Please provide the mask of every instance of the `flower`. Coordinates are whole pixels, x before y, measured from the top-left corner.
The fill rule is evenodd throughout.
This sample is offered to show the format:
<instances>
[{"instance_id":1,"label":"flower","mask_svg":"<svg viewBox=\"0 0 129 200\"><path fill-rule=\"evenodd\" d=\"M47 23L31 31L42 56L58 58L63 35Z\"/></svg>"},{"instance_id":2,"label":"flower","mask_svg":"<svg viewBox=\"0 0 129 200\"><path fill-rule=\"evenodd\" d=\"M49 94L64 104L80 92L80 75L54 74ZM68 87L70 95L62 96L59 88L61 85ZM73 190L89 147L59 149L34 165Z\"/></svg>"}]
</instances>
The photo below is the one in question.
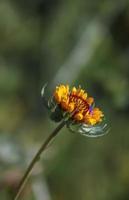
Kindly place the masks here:
<instances>
[{"instance_id":1,"label":"flower","mask_svg":"<svg viewBox=\"0 0 129 200\"><path fill-rule=\"evenodd\" d=\"M105 131L107 127L107 124L103 124L104 120L104 115L102 111L97 107L95 107L94 97L89 97L86 91L81 88L81 86L77 87L79 88L74 87L70 89L69 85L65 85L61 84L61 85L57 86L54 91L52 97L48 100L46 100L44 96L44 92L46 85L44 86L42 90L42 94L44 101L45 104L50 111L50 118L55 121L58 122L62 120L63 119L67 121L67 127L73 132L79 132L85 135L92 137L101 136L99 135L103 135L108 131Z\"/></svg>"},{"instance_id":2,"label":"flower","mask_svg":"<svg viewBox=\"0 0 129 200\"><path fill-rule=\"evenodd\" d=\"M78 122L81 122L90 125L94 125L102 121L102 119L104 116L102 112L99 108L95 107L94 109L94 100L92 97L88 97L87 91L86 93L85 90L81 89L81 87L78 88L74 87L73 87L70 92L69 85L60 85L58 86L57 86L54 92L54 99L56 102L60 107L60 108L69 113L72 113L73 111L73 115L72 118Z\"/></svg>"}]
</instances>

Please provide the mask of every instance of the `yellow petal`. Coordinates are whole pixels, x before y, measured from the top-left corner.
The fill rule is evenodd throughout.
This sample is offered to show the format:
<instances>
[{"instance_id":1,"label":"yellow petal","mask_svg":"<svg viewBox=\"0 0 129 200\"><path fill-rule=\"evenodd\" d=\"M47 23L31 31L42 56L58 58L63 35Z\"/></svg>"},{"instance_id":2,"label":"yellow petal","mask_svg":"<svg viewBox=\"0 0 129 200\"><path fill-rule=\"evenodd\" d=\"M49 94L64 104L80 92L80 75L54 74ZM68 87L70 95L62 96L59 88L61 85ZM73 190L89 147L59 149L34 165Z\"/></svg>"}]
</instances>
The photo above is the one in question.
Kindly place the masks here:
<instances>
[{"instance_id":1,"label":"yellow petal","mask_svg":"<svg viewBox=\"0 0 129 200\"><path fill-rule=\"evenodd\" d=\"M77 113L74 117L75 120L80 121L83 119L83 114L79 112L80 113Z\"/></svg>"},{"instance_id":2,"label":"yellow petal","mask_svg":"<svg viewBox=\"0 0 129 200\"><path fill-rule=\"evenodd\" d=\"M84 117L84 122L87 124L91 125L95 125L96 124L96 120L93 118L91 117L93 116L87 115Z\"/></svg>"},{"instance_id":3,"label":"yellow petal","mask_svg":"<svg viewBox=\"0 0 129 200\"><path fill-rule=\"evenodd\" d=\"M76 87L73 87L72 90L72 94L76 94L77 90Z\"/></svg>"},{"instance_id":4,"label":"yellow petal","mask_svg":"<svg viewBox=\"0 0 129 200\"><path fill-rule=\"evenodd\" d=\"M88 97L87 100L86 100L89 105L91 105L94 101L95 100L91 97Z\"/></svg>"},{"instance_id":5,"label":"yellow petal","mask_svg":"<svg viewBox=\"0 0 129 200\"><path fill-rule=\"evenodd\" d=\"M58 104L59 103L61 102L61 94L56 91L55 90L54 97Z\"/></svg>"},{"instance_id":6,"label":"yellow petal","mask_svg":"<svg viewBox=\"0 0 129 200\"><path fill-rule=\"evenodd\" d=\"M69 109L68 108L68 103L66 102L61 102L61 107L65 110Z\"/></svg>"},{"instance_id":7,"label":"yellow petal","mask_svg":"<svg viewBox=\"0 0 129 200\"><path fill-rule=\"evenodd\" d=\"M74 112L73 111L75 107L75 104L72 102L70 103L69 103L68 107L68 111L70 112Z\"/></svg>"}]
</instances>

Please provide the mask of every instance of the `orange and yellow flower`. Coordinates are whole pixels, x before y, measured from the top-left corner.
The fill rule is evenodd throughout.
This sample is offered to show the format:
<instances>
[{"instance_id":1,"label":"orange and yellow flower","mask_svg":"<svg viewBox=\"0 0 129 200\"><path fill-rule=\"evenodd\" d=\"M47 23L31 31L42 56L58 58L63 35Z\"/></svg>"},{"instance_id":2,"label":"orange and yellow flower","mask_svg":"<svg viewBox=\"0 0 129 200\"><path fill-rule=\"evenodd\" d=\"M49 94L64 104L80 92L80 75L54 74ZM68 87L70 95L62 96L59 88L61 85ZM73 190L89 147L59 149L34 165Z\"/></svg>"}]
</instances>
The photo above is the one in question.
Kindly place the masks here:
<instances>
[{"instance_id":1,"label":"orange and yellow flower","mask_svg":"<svg viewBox=\"0 0 129 200\"><path fill-rule=\"evenodd\" d=\"M84 90L79 86L79 88L73 87L70 91L69 85L60 85L56 87L56 88L53 95L56 102L63 110L69 113L72 113L72 117L75 121L84 123L88 125L94 125L102 121L104 115L103 115L102 111L98 108L93 106L94 102L94 100L92 97L88 97L88 95L86 91Z\"/></svg>"}]
</instances>

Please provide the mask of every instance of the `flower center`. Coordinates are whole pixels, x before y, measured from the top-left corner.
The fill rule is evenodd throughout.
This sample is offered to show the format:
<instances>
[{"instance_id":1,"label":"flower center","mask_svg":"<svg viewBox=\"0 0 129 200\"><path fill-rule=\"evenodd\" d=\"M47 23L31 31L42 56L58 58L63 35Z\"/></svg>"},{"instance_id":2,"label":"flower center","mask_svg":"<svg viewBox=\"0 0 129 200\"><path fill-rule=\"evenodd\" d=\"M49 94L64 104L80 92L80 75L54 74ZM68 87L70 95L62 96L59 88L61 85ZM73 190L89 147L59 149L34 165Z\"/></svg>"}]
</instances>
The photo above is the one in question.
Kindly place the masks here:
<instances>
[{"instance_id":1,"label":"flower center","mask_svg":"<svg viewBox=\"0 0 129 200\"><path fill-rule=\"evenodd\" d=\"M69 99L69 103L73 102L75 105L75 110L77 110L77 112L83 112L81 113L86 114L89 109L89 106L86 100L85 100L81 97L75 94L70 94Z\"/></svg>"}]
</instances>

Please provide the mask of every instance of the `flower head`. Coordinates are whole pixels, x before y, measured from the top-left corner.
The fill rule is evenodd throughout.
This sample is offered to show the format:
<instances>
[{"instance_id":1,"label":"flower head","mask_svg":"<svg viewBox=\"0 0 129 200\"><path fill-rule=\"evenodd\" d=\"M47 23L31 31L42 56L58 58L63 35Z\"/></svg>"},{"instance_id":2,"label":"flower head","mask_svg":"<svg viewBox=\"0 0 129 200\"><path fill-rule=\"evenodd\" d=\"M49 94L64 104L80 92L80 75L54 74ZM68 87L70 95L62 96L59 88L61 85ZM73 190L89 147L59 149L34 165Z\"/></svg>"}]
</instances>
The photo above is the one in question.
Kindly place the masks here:
<instances>
[{"instance_id":1,"label":"flower head","mask_svg":"<svg viewBox=\"0 0 129 200\"><path fill-rule=\"evenodd\" d=\"M106 126L105 124L101 126L100 123L102 124L102 123L104 119L104 115L102 111L97 107L95 107L95 105L93 97L89 97L86 91L84 90L79 86L78 88L74 87L70 89L69 85L60 85L55 88L55 89L52 96L48 102L46 106L50 109L51 119L58 122L59 121L66 118L67 120L67 127L72 131L76 131L86 135L88 135L88 134L93 137L104 134L106 133L104 133ZM44 87L43 89L43 95L44 93Z\"/></svg>"},{"instance_id":2,"label":"flower head","mask_svg":"<svg viewBox=\"0 0 129 200\"><path fill-rule=\"evenodd\" d=\"M72 118L77 122L81 122L90 125L94 125L102 121L104 115L103 115L102 111L98 108L94 108L94 100L92 97L88 97L87 91L86 93L85 90L81 89L81 87L77 88L73 87L70 92L70 90L68 85L61 85L57 87L56 88L54 92L54 99L56 102L60 107L60 108L69 113L73 113Z\"/></svg>"}]
</instances>

